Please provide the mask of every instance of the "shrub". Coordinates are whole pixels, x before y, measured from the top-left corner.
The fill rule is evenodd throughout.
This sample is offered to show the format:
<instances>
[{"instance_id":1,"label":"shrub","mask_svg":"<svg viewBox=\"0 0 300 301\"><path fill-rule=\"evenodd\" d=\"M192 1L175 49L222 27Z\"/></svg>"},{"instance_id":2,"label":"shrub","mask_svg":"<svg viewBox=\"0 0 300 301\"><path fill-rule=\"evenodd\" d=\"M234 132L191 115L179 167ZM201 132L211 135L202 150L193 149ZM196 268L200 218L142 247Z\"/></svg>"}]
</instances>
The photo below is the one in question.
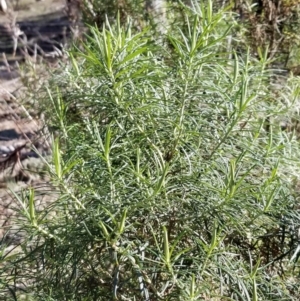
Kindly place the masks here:
<instances>
[{"instance_id":1,"label":"shrub","mask_svg":"<svg viewBox=\"0 0 300 301\"><path fill-rule=\"evenodd\" d=\"M246 54L244 59L226 52L226 40L230 27L229 16L223 12L213 13L210 1L207 6L196 7L190 14L185 31L178 28L172 29L166 38L168 43L157 45L147 30L134 34L129 23L125 27L108 25L103 31L91 26L89 36L82 49L75 49L69 53L73 63L56 81L59 90L51 90L45 104L47 121L58 134L53 150L53 162L48 166L51 177L60 195L46 211L35 211L33 189L23 200L25 216L29 222L22 226L28 234L19 257L7 261L15 271L2 283L26 283L34 300L296 300L300 297L296 287L297 267L296 232L287 230L299 223L296 194L292 188L298 172L298 143L293 133L282 129L281 120L289 119L297 103L299 91L294 80L287 88L278 91L270 85L271 73L268 69L267 52L260 52L258 60Z\"/></svg>"}]
</instances>

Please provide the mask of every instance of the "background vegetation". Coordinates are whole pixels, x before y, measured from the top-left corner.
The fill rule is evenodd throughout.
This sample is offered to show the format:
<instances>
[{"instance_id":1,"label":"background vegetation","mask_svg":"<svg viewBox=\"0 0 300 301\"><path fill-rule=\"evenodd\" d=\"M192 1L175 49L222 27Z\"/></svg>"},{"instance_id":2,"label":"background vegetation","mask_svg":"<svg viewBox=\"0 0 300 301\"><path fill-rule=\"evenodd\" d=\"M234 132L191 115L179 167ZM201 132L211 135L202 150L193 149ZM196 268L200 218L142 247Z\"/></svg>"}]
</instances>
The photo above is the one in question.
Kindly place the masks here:
<instances>
[{"instance_id":1,"label":"background vegetation","mask_svg":"<svg viewBox=\"0 0 300 301\"><path fill-rule=\"evenodd\" d=\"M0 284L6 300L19 300L21 296L32 300L299 300L299 207L298 202L299 144L294 121L298 117L299 97L299 78L291 77L282 84L277 81L278 73L274 68L274 48L268 38L258 45L250 38L252 22L240 23L234 11L209 1L185 6L182 2L170 3L167 32L163 36L155 25L146 27L151 23L134 1L123 1L126 18L122 12L116 18L98 19L106 6L96 2L85 11L92 25L96 19L99 26L90 26L88 35L69 52L70 61L49 83L46 98L44 91L37 95L50 129L56 138L53 147L53 162L45 162L59 195L47 209L39 212L35 207L33 189L16 198L22 205L22 229L27 233L18 253L2 253L1 262L2 276ZM110 9L112 17L120 2L114 2ZM137 10L132 19L128 18L132 12L130 8Z\"/></svg>"}]
</instances>

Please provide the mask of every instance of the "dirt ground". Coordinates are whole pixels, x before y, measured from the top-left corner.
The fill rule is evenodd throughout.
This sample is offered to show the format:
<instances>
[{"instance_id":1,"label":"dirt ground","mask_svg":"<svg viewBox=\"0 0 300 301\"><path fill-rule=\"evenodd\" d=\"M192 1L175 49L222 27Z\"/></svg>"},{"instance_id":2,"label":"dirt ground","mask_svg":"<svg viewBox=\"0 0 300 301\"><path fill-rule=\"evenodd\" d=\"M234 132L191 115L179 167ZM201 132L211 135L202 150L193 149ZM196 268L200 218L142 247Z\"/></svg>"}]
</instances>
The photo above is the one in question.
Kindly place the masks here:
<instances>
[{"instance_id":1,"label":"dirt ground","mask_svg":"<svg viewBox=\"0 0 300 301\"><path fill-rule=\"evenodd\" d=\"M26 20L35 18L39 18L42 16L61 11L65 8L65 0L44 0L40 1L34 0L7 0L7 4L9 8L13 10L13 13L17 15L17 21ZM9 15L3 13L0 16L0 23L4 23L9 22Z\"/></svg>"},{"instance_id":2,"label":"dirt ground","mask_svg":"<svg viewBox=\"0 0 300 301\"><path fill-rule=\"evenodd\" d=\"M21 194L23 189L31 185L36 191L36 208L44 207L54 199L55 192L44 171L44 165L39 155L51 158L51 142L45 126L37 114L30 114L35 111L34 107L29 109L26 104L30 103L30 99L24 100L25 96L29 95L23 81L20 76L19 67L26 60L41 58L59 60L62 49L74 30L74 20L70 20L65 0L6 0L9 7L8 12L4 13L0 11L0 246L1 241L11 245L19 242L23 233L15 227L14 220L22 217L16 214L16 210L20 205L12 191Z\"/></svg>"}]
</instances>

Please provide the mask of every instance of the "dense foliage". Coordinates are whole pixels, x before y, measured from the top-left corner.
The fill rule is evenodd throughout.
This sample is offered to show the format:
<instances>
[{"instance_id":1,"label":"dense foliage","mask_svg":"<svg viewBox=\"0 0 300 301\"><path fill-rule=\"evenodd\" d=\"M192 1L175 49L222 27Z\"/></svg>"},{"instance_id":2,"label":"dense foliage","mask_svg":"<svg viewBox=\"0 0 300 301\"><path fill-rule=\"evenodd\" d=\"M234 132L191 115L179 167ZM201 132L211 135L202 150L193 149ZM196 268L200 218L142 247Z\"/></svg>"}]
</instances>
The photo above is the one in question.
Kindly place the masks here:
<instances>
[{"instance_id":1,"label":"dense foliage","mask_svg":"<svg viewBox=\"0 0 300 301\"><path fill-rule=\"evenodd\" d=\"M256 57L249 52L240 54L228 43L235 17L225 11L213 11L212 2L205 3L186 10L181 26L172 26L166 36L156 40L151 28L136 32L129 21L123 26L106 24L105 28L90 27L89 35L83 44L69 52L71 64L66 66L60 76L56 76L42 105L50 128L57 136L53 149L53 163L47 163L53 184L57 187L58 195L49 208L40 212L34 207L34 190L30 191L19 200L23 205L23 214L27 221L21 226L27 234L20 253L12 256L3 254L3 274L2 287L10 290L13 298L18 299L13 287L24 284L28 300L299 300L298 236L299 214L297 191L299 168L299 144L290 122L297 113L299 101L299 80L293 77L283 86L275 82L276 70L271 70L267 51L259 49Z\"/></svg>"}]
</instances>

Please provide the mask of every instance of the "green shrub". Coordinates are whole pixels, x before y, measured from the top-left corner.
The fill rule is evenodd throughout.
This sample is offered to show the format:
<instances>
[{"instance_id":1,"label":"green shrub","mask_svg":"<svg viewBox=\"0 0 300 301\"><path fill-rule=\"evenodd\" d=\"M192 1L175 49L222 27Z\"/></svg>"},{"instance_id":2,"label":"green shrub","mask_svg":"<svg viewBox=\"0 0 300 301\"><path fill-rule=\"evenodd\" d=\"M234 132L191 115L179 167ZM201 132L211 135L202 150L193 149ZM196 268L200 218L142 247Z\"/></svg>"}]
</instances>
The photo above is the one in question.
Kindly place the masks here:
<instances>
[{"instance_id":1,"label":"green shrub","mask_svg":"<svg viewBox=\"0 0 300 301\"><path fill-rule=\"evenodd\" d=\"M101 30L92 27L82 50L74 49L69 55L74 64L56 79L57 91L53 88L45 101L46 117L53 131L60 134L53 147L53 163L48 165L51 177L60 195L46 211L35 211L33 190L23 199L24 215L29 222L22 227L28 234L18 259L6 260L14 271L3 283L26 283L33 300L298 300L299 294L295 281L298 277L296 231L288 230L299 223L296 192L292 189L299 169L298 144L294 134L282 129L281 120L289 119L297 103L299 90L295 81L279 92L270 85L271 73L268 69L267 52L261 52L258 60L246 54L244 59L226 51L230 20L224 12L213 13L210 2L207 6L197 7L189 17L184 32L179 28L171 29L166 39L168 43L156 45L148 31L133 33L130 24L123 27L118 25Z\"/></svg>"}]
</instances>

